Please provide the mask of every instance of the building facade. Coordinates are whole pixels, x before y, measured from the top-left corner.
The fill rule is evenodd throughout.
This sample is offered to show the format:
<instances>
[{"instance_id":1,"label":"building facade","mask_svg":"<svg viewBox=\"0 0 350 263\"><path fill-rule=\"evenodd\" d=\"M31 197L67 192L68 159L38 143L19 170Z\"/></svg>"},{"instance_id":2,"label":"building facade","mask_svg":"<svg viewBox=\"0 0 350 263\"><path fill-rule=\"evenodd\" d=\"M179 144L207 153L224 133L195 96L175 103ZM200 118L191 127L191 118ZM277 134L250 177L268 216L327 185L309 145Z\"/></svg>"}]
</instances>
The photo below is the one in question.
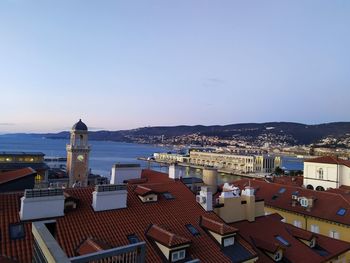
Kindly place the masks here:
<instances>
[{"instance_id":1,"label":"building facade","mask_svg":"<svg viewBox=\"0 0 350 263\"><path fill-rule=\"evenodd\" d=\"M322 191L331 188L338 188L342 186L350 186L350 161L343 160L336 157L329 156L320 157L306 160L304 162L304 186L309 189L313 189Z\"/></svg>"},{"instance_id":2,"label":"building facade","mask_svg":"<svg viewBox=\"0 0 350 263\"><path fill-rule=\"evenodd\" d=\"M69 179L69 187L78 186L86 186L88 181L89 169L89 154L91 149L88 143L88 129L86 125L80 120L72 127L70 134L70 144L68 144L66 148L67 152L67 172Z\"/></svg>"},{"instance_id":3,"label":"building facade","mask_svg":"<svg viewBox=\"0 0 350 263\"><path fill-rule=\"evenodd\" d=\"M281 166L281 158L277 156L263 155L242 155L226 154L209 152L195 151L191 151L190 154L189 163L194 165L209 166L214 167L220 169L228 169L236 171L242 173L272 173L277 166Z\"/></svg>"}]
</instances>

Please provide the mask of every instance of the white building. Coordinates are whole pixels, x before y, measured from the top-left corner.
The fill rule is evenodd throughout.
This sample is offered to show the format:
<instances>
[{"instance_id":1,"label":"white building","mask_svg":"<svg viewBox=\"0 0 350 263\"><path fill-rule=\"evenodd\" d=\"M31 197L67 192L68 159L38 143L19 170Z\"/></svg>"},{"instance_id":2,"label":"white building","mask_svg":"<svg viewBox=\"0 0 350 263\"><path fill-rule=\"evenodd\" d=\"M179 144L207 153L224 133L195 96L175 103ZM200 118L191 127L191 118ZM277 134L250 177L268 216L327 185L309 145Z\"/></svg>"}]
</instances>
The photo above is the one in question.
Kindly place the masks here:
<instances>
[{"instance_id":1,"label":"white building","mask_svg":"<svg viewBox=\"0 0 350 263\"><path fill-rule=\"evenodd\" d=\"M220 169L229 169L244 173L251 173L255 172L262 173L269 173L273 172L276 167L281 165L281 161L280 157L276 156L264 155L241 155L227 154L207 152L195 151L191 151L189 160L190 164L196 165L209 166L214 167Z\"/></svg>"},{"instance_id":2,"label":"white building","mask_svg":"<svg viewBox=\"0 0 350 263\"><path fill-rule=\"evenodd\" d=\"M306 160L304 162L304 181L303 183L306 188L320 190L325 190L329 188L338 188L341 186L350 186L350 161L343 160L336 157L329 156L320 157Z\"/></svg>"}]
</instances>

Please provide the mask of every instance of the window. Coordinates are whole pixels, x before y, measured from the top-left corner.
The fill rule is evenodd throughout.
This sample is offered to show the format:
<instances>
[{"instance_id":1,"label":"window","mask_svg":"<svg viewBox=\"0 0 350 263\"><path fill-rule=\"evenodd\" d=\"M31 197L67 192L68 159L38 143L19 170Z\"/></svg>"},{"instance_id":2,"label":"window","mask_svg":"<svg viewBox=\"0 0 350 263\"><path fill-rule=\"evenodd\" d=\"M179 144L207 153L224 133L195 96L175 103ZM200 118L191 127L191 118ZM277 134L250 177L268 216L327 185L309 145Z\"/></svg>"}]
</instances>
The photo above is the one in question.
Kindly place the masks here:
<instances>
[{"instance_id":1,"label":"window","mask_svg":"<svg viewBox=\"0 0 350 263\"><path fill-rule=\"evenodd\" d=\"M276 194L272 196L272 200L276 200L278 198L278 194L277 196Z\"/></svg>"},{"instance_id":2,"label":"window","mask_svg":"<svg viewBox=\"0 0 350 263\"><path fill-rule=\"evenodd\" d=\"M226 247L233 245L234 245L234 237L231 237L223 239L223 246Z\"/></svg>"},{"instance_id":3,"label":"window","mask_svg":"<svg viewBox=\"0 0 350 263\"><path fill-rule=\"evenodd\" d=\"M319 179L323 179L323 170L324 169L320 168L318 170L318 175Z\"/></svg>"},{"instance_id":4,"label":"window","mask_svg":"<svg viewBox=\"0 0 350 263\"><path fill-rule=\"evenodd\" d=\"M274 260L277 261L281 260L282 259L282 255L280 251L279 251L275 253L274 256Z\"/></svg>"},{"instance_id":5,"label":"window","mask_svg":"<svg viewBox=\"0 0 350 263\"><path fill-rule=\"evenodd\" d=\"M285 246L290 246L290 243L281 236L278 235L274 237L279 241L279 242Z\"/></svg>"},{"instance_id":6,"label":"window","mask_svg":"<svg viewBox=\"0 0 350 263\"><path fill-rule=\"evenodd\" d=\"M187 228L193 236L201 235L200 234L199 232L193 225L189 224L185 226L187 227Z\"/></svg>"},{"instance_id":7,"label":"window","mask_svg":"<svg viewBox=\"0 0 350 263\"><path fill-rule=\"evenodd\" d=\"M163 192L163 197L168 200L175 199L173 195L171 193L167 192L165 192L164 194Z\"/></svg>"},{"instance_id":8,"label":"window","mask_svg":"<svg viewBox=\"0 0 350 263\"><path fill-rule=\"evenodd\" d=\"M312 223L311 228L311 232L315 233L319 233L319 226L317 225L313 225Z\"/></svg>"},{"instance_id":9,"label":"window","mask_svg":"<svg viewBox=\"0 0 350 263\"><path fill-rule=\"evenodd\" d=\"M9 229L10 233L10 237L12 240L21 239L25 237L25 233L24 226L23 224L12 224L14 225L10 225Z\"/></svg>"},{"instance_id":10,"label":"window","mask_svg":"<svg viewBox=\"0 0 350 263\"><path fill-rule=\"evenodd\" d=\"M342 216L344 216L346 212L346 209L342 208L341 208L337 211L337 215Z\"/></svg>"},{"instance_id":11,"label":"window","mask_svg":"<svg viewBox=\"0 0 350 263\"><path fill-rule=\"evenodd\" d=\"M172 258L171 256L172 262L175 262L181 260L185 258L185 250L178 250L180 251L176 251L172 252Z\"/></svg>"},{"instance_id":12,"label":"window","mask_svg":"<svg viewBox=\"0 0 350 263\"><path fill-rule=\"evenodd\" d=\"M128 235L127 237L130 243L130 244L134 244L140 242L139 238L135 235L137 234L130 234L132 235Z\"/></svg>"},{"instance_id":13,"label":"window","mask_svg":"<svg viewBox=\"0 0 350 263\"><path fill-rule=\"evenodd\" d=\"M301 198L299 201L301 206L306 207L308 206L308 199L304 198Z\"/></svg>"},{"instance_id":14,"label":"window","mask_svg":"<svg viewBox=\"0 0 350 263\"><path fill-rule=\"evenodd\" d=\"M335 230L330 230L329 233L329 237L336 239L339 239L339 232L338 232Z\"/></svg>"},{"instance_id":15,"label":"window","mask_svg":"<svg viewBox=\"0 0 350 263\"><path fill-rule=\"evenodd\" d=\"M297 220L294 220L293 223L294 226L301 228L302 226L302 225L301 221Z\"/></svg>"}]
</instances>

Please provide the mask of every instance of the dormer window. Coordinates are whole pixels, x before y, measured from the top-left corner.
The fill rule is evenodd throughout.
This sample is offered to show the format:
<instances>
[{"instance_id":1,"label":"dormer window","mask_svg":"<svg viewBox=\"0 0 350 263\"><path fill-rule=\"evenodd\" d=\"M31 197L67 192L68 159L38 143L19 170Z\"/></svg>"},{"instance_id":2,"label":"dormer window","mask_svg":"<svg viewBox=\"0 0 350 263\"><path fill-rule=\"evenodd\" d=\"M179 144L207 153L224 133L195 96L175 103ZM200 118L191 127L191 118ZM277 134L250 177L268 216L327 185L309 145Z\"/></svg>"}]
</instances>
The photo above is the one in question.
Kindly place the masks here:
<instances>
[{"instance_id":1,"label":"dormer window","mask_svg":"<svg viewBox=\"0 0 350 263\"><path fill-rule=\"evenodd\" d=\"M186 252L184 248L183 250L181 250L175 251L171 253L171 262L175 262L185 259Z\"/></svg>"},{"instance_id":2,"label":"dormer window","mask_svg":"<svg viewBox=\"0 0 350 263\"><path fill-rule=\"evenodd\" d=\"M150 202L154 202L158 200L158 196L156 192L151 189L150 188L139 185L138 185L134 191L138 196L143 203Z\"/></svg>"},{"instance_id":3,"label":"dormer window","mask_svg":"<svg viewBox=\"0 0 350 263\"><path fill-rule=\"evenodd\" d=\"M282 252L283 251L279 250L274 254L274 261L280 261L282 258Z\"/></svg>"},{"instance_id":4,"label":"dormer window","mask_svg":"<svg viewBox=\"0 0 350 263\"><path fill-rule=\"evenodd\" d=\"M226 247L233 245L234 245L234 236L226 238L223 239L223 246Z\"/></svg>"}]
</instances>

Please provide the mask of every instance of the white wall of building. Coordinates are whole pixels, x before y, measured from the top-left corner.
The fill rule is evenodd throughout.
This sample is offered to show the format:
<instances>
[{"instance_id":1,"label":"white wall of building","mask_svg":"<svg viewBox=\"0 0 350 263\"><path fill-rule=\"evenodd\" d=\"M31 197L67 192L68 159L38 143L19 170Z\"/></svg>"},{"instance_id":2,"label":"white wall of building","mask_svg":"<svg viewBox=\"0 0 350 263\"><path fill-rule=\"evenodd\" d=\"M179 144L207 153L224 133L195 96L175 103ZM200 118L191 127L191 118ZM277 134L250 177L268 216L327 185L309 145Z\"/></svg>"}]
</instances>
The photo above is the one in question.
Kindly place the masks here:
<instances>
[{"instance_id":1,"label":"white wall of building","mask_svg":"<svg viewBox=\"0 0 350 263\"><path fill-rule=\"evenodd\" d=\"M136 167L114 167L116 166L112 167L112 173L110 183L113 184L124 184L122 183L126 180L135 179L141 178L141 172L142 170L140 166Z\"/></svg>"}]
</instances>

